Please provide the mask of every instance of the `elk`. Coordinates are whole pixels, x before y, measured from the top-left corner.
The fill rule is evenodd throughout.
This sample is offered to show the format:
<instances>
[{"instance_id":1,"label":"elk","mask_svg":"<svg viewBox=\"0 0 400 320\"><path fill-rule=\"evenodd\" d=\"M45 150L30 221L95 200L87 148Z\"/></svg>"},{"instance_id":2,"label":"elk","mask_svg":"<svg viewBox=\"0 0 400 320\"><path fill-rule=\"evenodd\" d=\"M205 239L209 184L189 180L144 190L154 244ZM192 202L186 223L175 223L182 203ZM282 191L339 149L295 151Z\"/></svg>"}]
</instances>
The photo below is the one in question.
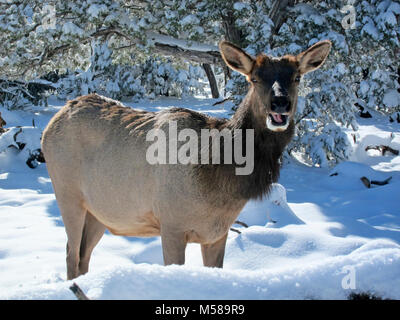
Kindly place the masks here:
<instances>
[{"instance_id":1,"label":"elk","mask_svg":"<svg viewBox=\"0 0 400 320\"><path fill-rule=\"evenodd\" d=\"M301 76L320 67L325 62L332 44L326 40L317 43L298 55L287 55L277 58L262 54L253 57L238 47L226 41L220 42L219 47L223 59L230 68L244 75L249 83L248 92L231 119L220 119L182 108L173 108L159 112L150 112L135 110L113 100L94 94L79 97L67 103L50 121L42 135L42 148L67 235L67 278L72 279L88 271L91 253L107 228L112 233L118 235L141 237L161 236L164 264L184 264L186 243L193 242L200 244L204 266L222 268L228 231L248 200L261 198L268 193L271 183L278 181L282 153L294 134L294 119ZM170 121L176 121L178 129L190 128L198 132L202 129L249 129L254 131L254 170L248 175L235 175L235 164L149 164L145 156L149 143L145 136L153 128L166 129Z\"/></svg>"}]
</instances>

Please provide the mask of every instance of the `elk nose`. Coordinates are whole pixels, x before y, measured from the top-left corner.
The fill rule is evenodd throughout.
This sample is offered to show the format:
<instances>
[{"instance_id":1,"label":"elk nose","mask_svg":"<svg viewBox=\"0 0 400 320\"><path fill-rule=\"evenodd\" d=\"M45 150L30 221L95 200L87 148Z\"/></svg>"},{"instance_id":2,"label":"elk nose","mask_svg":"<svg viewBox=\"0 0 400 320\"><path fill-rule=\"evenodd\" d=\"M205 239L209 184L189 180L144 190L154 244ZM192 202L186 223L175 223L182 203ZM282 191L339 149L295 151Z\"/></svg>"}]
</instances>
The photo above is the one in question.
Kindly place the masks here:
<instances>
[{"instance_id":1,"label":"elk nose","mask_svg":"<svg viewBox=\"0 0 400 320\"><path fill-rule=\"evenodd\" d=\"M290 102L287 96L277 96L277 97L273 97L271 101L271 111L278 113L286 113L290 111Z\"/></svg>"}]
</instances>

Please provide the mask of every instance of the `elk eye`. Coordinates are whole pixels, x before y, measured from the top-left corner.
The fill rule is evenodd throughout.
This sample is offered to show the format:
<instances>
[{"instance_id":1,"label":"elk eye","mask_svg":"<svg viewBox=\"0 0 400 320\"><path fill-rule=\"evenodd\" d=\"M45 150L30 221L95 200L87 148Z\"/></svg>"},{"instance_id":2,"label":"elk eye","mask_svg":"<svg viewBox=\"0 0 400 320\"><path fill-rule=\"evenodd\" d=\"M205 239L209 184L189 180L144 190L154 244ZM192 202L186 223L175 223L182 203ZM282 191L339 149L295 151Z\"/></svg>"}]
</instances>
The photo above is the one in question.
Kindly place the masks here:
<instances>
[{"instance_id":1,"label":"elk eye","mask_svg":"<svg viewBox=\"0 0 400 320\"><path fill-rule=\"evenodd\" d=\"M256 83L258 82L258 80L254 78L251 78L251 82Z\"/></svg>"},{"instance_id":2,"label":"elk eye","mask_svg":"<svg viewBox=\"0 0 400 320\"><path fill-rule=\"evenodd\" d=\"M302 77L298 75L297 77L296 75L295 82L300 82L301 78Z\"/></svg>"}]
</instances>

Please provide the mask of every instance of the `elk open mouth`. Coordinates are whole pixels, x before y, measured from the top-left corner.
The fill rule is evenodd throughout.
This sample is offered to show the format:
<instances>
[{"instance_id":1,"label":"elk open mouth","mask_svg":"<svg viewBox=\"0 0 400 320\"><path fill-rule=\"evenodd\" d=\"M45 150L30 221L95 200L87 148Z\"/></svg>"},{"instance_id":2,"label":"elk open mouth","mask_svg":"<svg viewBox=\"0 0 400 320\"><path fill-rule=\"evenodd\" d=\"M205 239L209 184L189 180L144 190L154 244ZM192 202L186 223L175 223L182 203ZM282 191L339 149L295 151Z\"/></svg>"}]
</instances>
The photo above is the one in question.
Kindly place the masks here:
<instances>
[{"instance_id":1,"label":"elk open mouth","mask_svg":"<svg viewBox=\"0 0 400 320\"><path fill-rule=\"evenodd\" d=\"M270 113L269 116L273 124L277 126L282 126L286 124L287 120L287 115L276 113Z\"/></svg>"},{"instance_id":2,"label":"elk open mouth","mask_svg":"<svg viewBox=\"0 0 400 320\"><path fill-rule=\"evenodd\" d=\"M283 131L287 129L289 121L288 120L288 114L273 113L273 112L268 114L266 124L267 128L268 128L273 131Z\"/></svg>"}]
</instances>

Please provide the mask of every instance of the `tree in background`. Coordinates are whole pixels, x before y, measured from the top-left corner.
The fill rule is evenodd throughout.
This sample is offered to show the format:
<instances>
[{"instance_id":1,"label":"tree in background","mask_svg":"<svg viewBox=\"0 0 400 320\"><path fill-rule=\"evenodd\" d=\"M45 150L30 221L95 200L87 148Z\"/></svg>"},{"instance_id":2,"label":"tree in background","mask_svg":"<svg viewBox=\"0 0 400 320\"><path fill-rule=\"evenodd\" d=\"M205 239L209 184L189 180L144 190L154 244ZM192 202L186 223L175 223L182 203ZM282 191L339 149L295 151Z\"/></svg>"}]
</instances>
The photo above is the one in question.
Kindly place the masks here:
<instances>
[{"instance_id":1,"label":"tree in background","mask_svg":"<svg viewBox=\"0 0 400 320\"><path fill-rule=\"evenodd\" d=\"M279 56L287 53L296 54L320 40L327 39L332 41L333 47L328 60L322 69L304 77L300 93L297 117L297 135L288 148L289 153L302 155L303 159L310 163L326 166L349 157L357 128L355 105L390 114L400 111L399 66L399 31L400 5L396 2L387 0L381 1L355 1L352 6L346 7L344 1L297 1L288 7L288 14L271 24L267 22L277 2L272 3L268 10L250 5L246 6L249 19L242 25L253 25L252 32L247 33L246 39L249 43L247 49L251 52L265 52L269 54ZM227 87L238 101L242 97L237 94L244 85L243 79L235 77ZM265 18L258 18L267 12L271 13ZM261 21L265 23L261 26L256 26ZM352 18L350 9L355 14ZM281 25L278 31L277 22Z\"/></svg>"}]
</instances>

